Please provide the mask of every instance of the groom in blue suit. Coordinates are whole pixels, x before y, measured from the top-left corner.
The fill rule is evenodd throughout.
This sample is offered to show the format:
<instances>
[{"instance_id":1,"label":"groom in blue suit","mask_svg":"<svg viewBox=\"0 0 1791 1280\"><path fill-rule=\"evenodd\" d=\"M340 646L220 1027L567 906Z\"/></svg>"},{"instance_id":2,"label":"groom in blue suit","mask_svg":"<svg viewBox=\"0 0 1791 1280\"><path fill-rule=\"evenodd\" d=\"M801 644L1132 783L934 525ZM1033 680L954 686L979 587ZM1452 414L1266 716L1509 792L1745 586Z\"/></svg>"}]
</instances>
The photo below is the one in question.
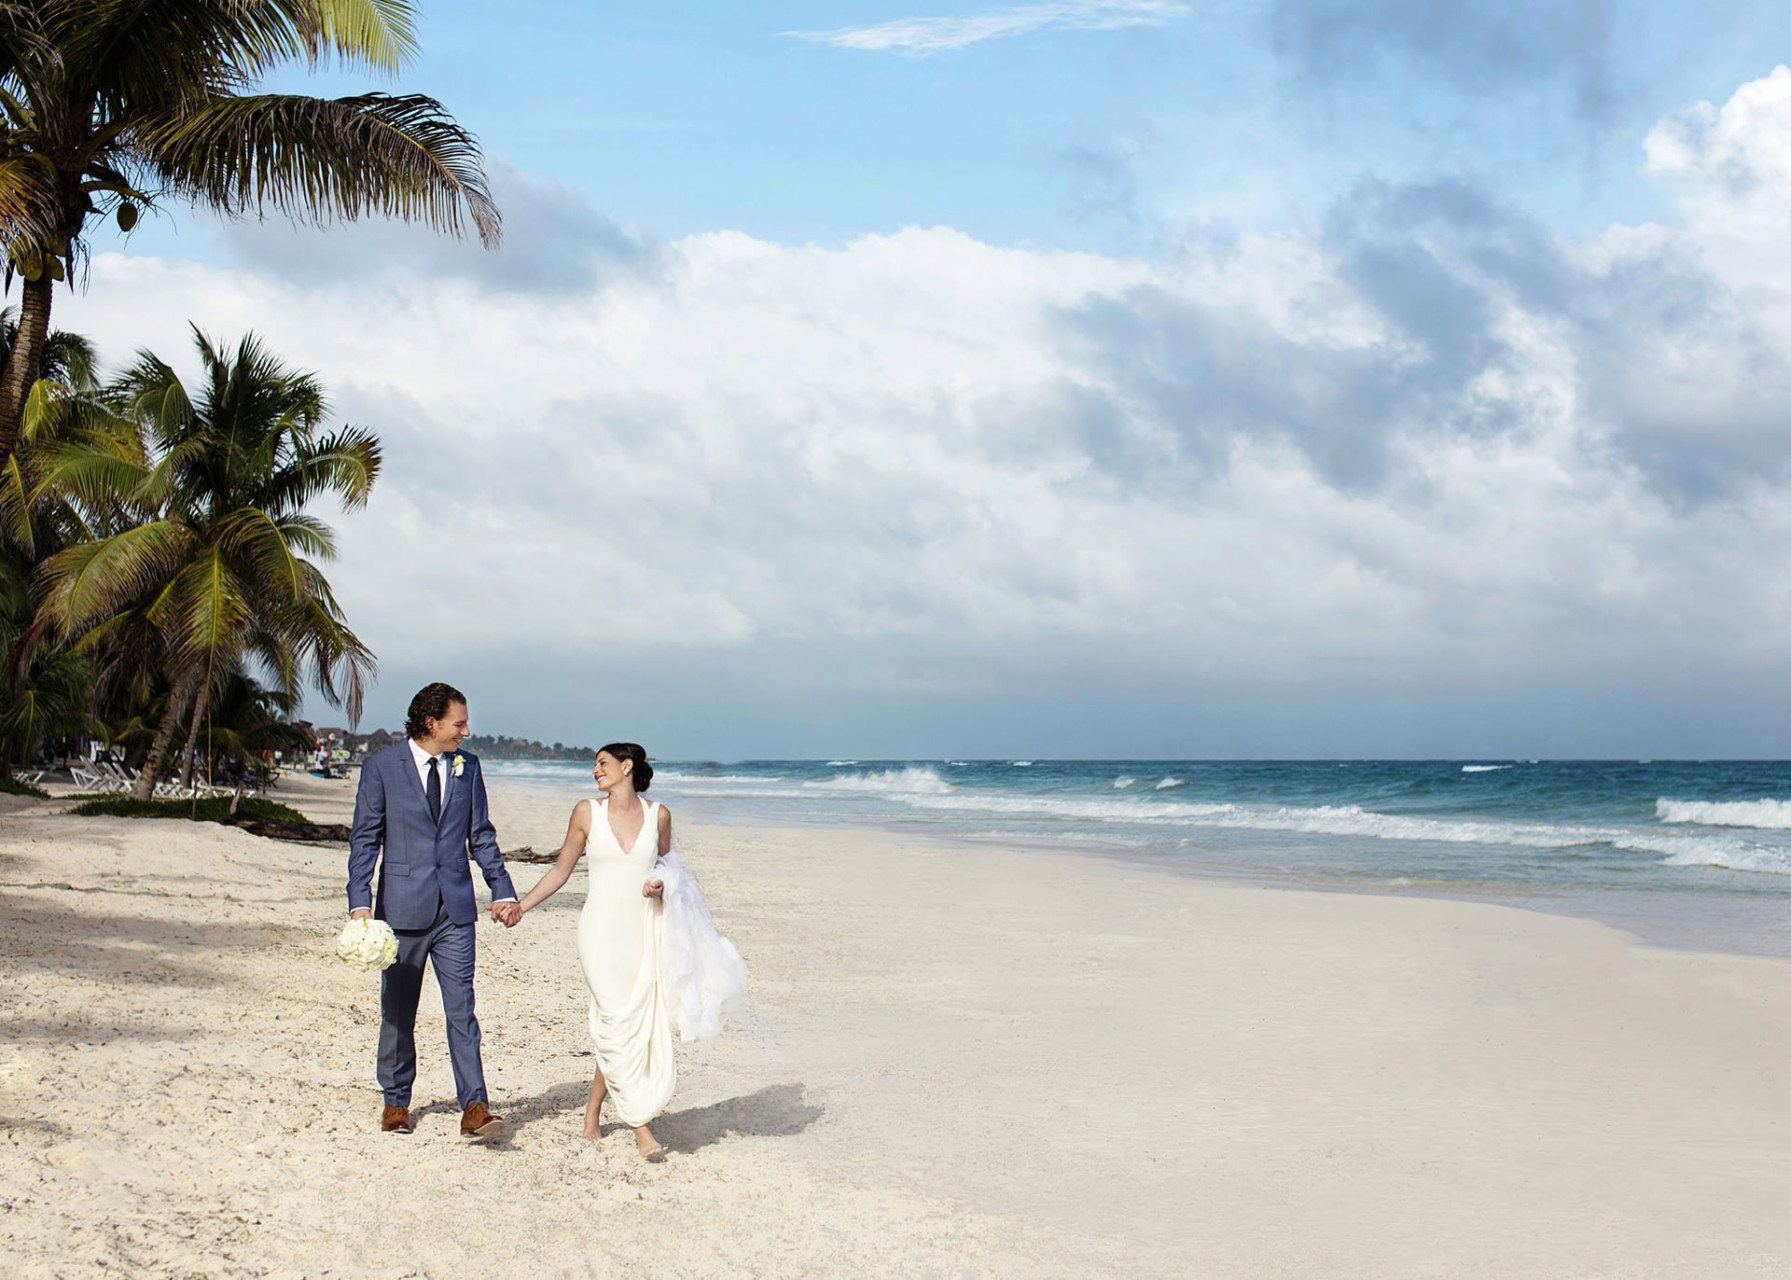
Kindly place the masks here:
<instances>
[{"instance_id":1,"label":"groom in blue suit","mask_svg":"<svg viewBox=\"0 0 1791 1280\"><path fill-rule=\"evenodd\" d=\"M414 1026L425 961L432 961L442 996L463 1136L484 1137L504 1132L504 1120L490 1113L480 1054L480 1031L474 1011L475 923L478 913L468 861L470 849L492 894L494 916L510 925L517 900L488 813L486 793L477 757L457 749L470 732L465 696L449 685L437 682L422 688L409 704L405 741L371 755L362 765L350 841L348 895L351 918L374 916L389 923L398 940L398 956L382 977L378 1077L384 1096L382 1130L408 1134L414 1129L408 1110L416 1069ZM378 863L377 898L369 889Z\"/></svg>"}]
</instances>

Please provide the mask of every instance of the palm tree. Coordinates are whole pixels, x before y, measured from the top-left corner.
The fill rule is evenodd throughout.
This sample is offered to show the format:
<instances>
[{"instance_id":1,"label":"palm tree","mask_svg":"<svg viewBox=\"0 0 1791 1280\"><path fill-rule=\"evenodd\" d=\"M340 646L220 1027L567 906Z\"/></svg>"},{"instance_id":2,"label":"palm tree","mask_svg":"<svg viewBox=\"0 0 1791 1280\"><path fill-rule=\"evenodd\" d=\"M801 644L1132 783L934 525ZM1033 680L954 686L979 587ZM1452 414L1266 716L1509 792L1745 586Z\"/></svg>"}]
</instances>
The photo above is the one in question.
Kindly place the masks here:
<instances>
[{"instance_id":1,"label":"palm tree","mask_svg":"<svg viewBox=\"0 0 1791 1280\"><path fill-rule=\"evenodd\" d=\"M273 775L275 752L289 752L297 756L316 750L316 739L309 726L292 720L298 702L292 695L264 687L248 674L236 673L225 684L209 717L207 754L209 759L214 749L234 762L228 771L236 783L230 811L234 815L250 777L256 777L264 782ZM206 781L212 781L212 770L208 762Z\"/></svg>"},{"instance_id":2,"label":"palm tree","mask_svg":"<svg viewBox=\"0 0 1791 1280\"><path fill-rule=\"evenodd\" d=\"M333 492L348 510L364 505L379 470L380 450L372 433L354 426L323 430L328 405L316 377L288 371L249 334L229 353L193 330L204 377L195 398L168 364L148 351L111 388L125 415L143 426L154 460L135 468L134 496L155 514L142 523L59 551L42 569L42 614L62 639L101 636L131 628L156 637L172 683L136 787L139 799L150 797L183 709L195 704L194 723L230 678L256 664L282 693L294 694L308 682L358 723L365 681L375 668L372 654L351 631L318 564L335 556L331 528L305 511L314 499ZM89 458L71 449L56 476L76 473ZM104 457L99 464L116 476L129 465Z\"/></svg>"},{"instance_id":3,"label":"palm tree","mask_svg":"<svg viewBox=\"0 0 1791 1280\"><path fill-rule=\"evenodd\" d=\"M93 676L88 664L78 655L60 647L27 644L32 615L28 580L11 558L0 558L0 651L6 655L8 678L0 684L0 779L9 778L13 764L30 764L45 739L84 734L101 727L87 711Z\"/></svg>"},{"instance_id":4,"label":"palm tree","mask_svg":"<svg viewBox=\"0 0 1791 1280\"><path fill-rule=\"evenodd\" d=\"M0 239L5 245L7 286L15 270L24 278L19 334L0 372L0 464L12 453L47 337L54 283L70 281L85 256L90 220L110 215L128 232L143 211L168 198L233 215L270 209L316 223L378 214L417 221L456 235L469 217L487 246L497 243L499 226L476 141L428 96L372 93L336 99L252 92L272 69L301 58L315 68L331 59L394 75L416 51L410 0L0 0Z\"/></svg>"},{"instance_id":5,"label":"palm tree","mask_svg":"<svg viewBox=\"0 0 1791 1280\"><path fill-rule=\"evenodd\" d=\"M0 468L0 700L0 778L9 774L12 763L29 763L45 738L81 734L104 728L88 711L95 673L88 658L44 642L44 627L35 620L29 584L36 569L59 549L115 526L127 503L119 492L76 484L53 490L42 484L43 473L63 449L75 445L96 455L142 456L141 441L134 428L106 410L95 375L92 345L80 335L54 330L44 344L19 446ZM0 312L0 358L13 347L17 333L16 319L8 309Z\"/></svg>"},{"instance_id":6,"label":"palm tree","mask_svg":"<svg viewBox=\"0 0 1791 1280\"><path fill-rule=\"evenodd\" d=\"M95 354L88 338L58 329L50 333L42 346L15 451L0 464L0 552L16 557L27 567L35 566L69 543L104 535L138 518L130 503L128 473L117 472L107 461L141 464L147 455L139 426L117 414L97 379ZM20 330L16 314L9 308L0 311L0 364L15 348ZM58 483L44 482L51 470L59 470ZM78 454L81 465L64 467Z\"/></svg>"}]
</instances>

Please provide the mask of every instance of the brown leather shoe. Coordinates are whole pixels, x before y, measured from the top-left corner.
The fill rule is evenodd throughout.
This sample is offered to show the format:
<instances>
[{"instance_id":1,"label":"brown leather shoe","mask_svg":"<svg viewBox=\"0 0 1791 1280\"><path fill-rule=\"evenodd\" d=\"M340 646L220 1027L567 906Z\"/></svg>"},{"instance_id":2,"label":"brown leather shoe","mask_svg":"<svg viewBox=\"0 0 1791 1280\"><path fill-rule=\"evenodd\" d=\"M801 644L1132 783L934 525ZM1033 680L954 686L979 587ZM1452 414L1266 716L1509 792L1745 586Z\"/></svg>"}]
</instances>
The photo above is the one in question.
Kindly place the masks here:
<instances>
[{"instance_id":1,"label":"brown leather shoe","mask_svg":"<svg viewBox=\"0 0 1791 1280\"><path fill-rule=\"evenodd\" d=\"M475 1137L494 1136L505 1132L506 1126L502 1118L490 1113L486 1104L481 1101L475 1101L464 1110L459 1129L462 1136Z\"/></svg>"},{"instance_id":2,"label":"brown leather shoe","mask_svg":"<svg viewBox=\"0 0 1791 1280\"><path fill-rule=\"evenodd\" d=\"M409 1107L386 1105L383 1109L381 1125L382 1131L409 1134L414 1131L414 1124L409 1115Z\"/></svg>"}]
</instances>

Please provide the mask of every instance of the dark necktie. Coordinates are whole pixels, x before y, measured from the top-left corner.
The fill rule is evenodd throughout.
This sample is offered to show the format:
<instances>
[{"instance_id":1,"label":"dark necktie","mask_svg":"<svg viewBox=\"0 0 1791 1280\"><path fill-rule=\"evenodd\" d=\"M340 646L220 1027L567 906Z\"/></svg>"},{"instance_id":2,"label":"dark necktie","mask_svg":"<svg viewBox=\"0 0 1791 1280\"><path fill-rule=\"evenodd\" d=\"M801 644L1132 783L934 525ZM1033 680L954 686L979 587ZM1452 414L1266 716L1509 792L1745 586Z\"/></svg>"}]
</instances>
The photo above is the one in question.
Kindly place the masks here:
<instances>
[{"instance_id":1,"label":"dark necktie","mask_svg":"<svg viewBox=\"0 0 1791 1280\"><path fill-rule=\"evenodd\" d=\"M442 805L442 788L438 758L431 756L426 790L426 794L433 820L439 823Z\"/></svg>"}]
</instances>

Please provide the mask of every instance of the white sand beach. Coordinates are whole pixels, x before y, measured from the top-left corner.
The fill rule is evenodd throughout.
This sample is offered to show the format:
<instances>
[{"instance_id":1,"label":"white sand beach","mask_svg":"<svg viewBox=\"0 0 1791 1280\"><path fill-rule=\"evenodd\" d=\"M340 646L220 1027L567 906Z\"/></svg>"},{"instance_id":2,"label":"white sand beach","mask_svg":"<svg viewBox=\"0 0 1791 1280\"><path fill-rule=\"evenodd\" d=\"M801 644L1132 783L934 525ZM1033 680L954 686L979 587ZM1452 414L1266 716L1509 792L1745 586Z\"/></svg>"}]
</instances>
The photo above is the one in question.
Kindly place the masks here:
<instances>
[{"instance_id":1,"label":"white sand beach","mask_svg":"<svg viewBox=\"0 0 1791 1280\"><path fill-rule=\"evenodd\" d=\"M408 1139L377 1132L377 982L330 957L343 914L344 850L271 841L217 825L63 817L60 804L0 798L0 938L10 995L0 1033L0 1239L8 1275L535 1276L1779 1276L1791 1273L1791 962L1644 949L1610 927L1500 906L1247 888L1077 858L923 844L874 831L684 828L681 840L722 928L742 946L772 1040L738 1033L686 1058L678 1097L655 1131L675 1152L664 1166L640 1163L629 1132L611 1121L600 1144L578 1137L591 1064L573 942L583 877L513 932L481 924L478 997L493 1103L513 1132L490 1144L461 1141L433 982L418 1020L420 1128ZM492 803L504 846L557 847L569 800L496 783ZM347 818L348 784L290 780L280 796L320 821Z\"/></svg>"}]
</instances>

